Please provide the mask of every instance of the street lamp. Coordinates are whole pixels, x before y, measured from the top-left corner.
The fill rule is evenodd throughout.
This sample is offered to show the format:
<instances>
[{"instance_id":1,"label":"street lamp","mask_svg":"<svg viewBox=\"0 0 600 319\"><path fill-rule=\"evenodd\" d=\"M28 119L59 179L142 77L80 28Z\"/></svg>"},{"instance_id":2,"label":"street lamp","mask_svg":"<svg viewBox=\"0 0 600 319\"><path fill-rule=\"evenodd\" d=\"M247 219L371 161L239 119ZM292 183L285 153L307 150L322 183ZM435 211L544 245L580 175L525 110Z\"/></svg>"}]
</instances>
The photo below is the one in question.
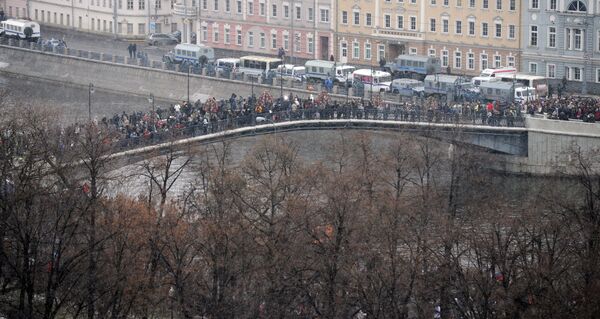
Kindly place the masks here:
<instances>
[{"instance_id":1,"label":"street lamp","mask_svg":"<svg viewBox=\"0 0 600 319\"><path fill-rule=\"evenodd\" d=\"M93 92L94 94L95 88L94 90L94 85L91 83L89 83L88 98L88 121L91 122L91 96Z\"/></svg>"},{"instance_id":2,"label":"street lamp","mask_svg":"<svg viewBox=\"0 0 600 319\"><path fill-rule=\"evenodd\" d=\"M283 107L283 69L285 68L285 64L281 65L283 66L280 66L280 106Z\"/></svg>"},{"instance_id":3,"label":"street lamp","mask_svg":"<svg viewBox=\"0 0 600 319\"><path fill-rule=\"evenodd\" d=\"M152 106L152 115L154 115L155 103L155 98L153 94L151 92L148 99L149 104L150 102Z\"/></svg>"},{"instance_id":4,"label":"street lamp","mask_svg":"<svg viewBox=\"0 0 600 319\"><path fill-rule=\"evenodd\" d=\"M190 102L190 70L191 66L189 64L187 67L187 103L189 106Z\"/></svg>"}]
</instances>

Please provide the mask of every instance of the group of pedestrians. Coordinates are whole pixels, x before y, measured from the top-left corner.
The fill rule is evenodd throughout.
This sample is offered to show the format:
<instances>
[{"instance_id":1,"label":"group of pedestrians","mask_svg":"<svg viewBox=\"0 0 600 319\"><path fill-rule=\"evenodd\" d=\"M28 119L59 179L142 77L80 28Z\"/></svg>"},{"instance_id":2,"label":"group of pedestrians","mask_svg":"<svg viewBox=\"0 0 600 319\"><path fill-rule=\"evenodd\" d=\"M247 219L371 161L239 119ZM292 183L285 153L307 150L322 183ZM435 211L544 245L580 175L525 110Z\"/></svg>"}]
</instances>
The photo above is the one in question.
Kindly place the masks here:
<instances>
[{"instance_id":1,"label":"group of pedestrians","mask_svg":"<svg viewBox=\"0 0 600 319\"><path fill-rule=\"evenodd\" d=\"M550 118L562 120L574 120L574 119L592 123L600 121L600 99L591 97L576 96L564 97L555 97L544 99L540 99L526 102L525 105L529 114L548 114Z\"/></svg>"},{"instance_id":2,"label":"group of pedestrians","mask_svg":"<svg viewBox=\"0 0 600 319\"><path fill-rule=\"evenodd\" d=\"M128 48L129 57L131 58L135 58L137 55L137 45L134 43L129 43L127 50Z\"/></svg>"}]
</instances>

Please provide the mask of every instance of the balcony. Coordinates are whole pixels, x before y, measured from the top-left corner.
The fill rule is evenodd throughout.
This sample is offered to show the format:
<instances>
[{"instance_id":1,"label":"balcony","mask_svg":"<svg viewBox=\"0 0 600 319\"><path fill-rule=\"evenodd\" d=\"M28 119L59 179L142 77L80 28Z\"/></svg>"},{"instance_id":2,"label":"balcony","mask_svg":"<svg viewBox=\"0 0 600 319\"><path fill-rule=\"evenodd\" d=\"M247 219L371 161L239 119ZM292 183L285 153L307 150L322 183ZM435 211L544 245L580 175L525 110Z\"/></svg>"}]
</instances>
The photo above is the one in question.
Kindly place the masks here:
<instances>
[{"instance_id":1,"label":"balcony","mask_svg":"<svg viewBox=\"0 0 600 319\"><path fill-rule=\"evenodd\" d=\"M185 5L186 4L177 3L176 5L175 3L172 12L172 14L180 18L188 19L192 19L196 18L198 10L198 8L196 7Z\"/></svg>"},{"instance_id":2,"label":"balcony","mask_svg":"<svg viewBox=\"0 0 600 319\"><path fill-rule=\"evenodd\" d=\"M379 29L374 31L374 34L377 35L386 37L401 38L418 39L422 39L423 36L422 33L417 32L405 31L398 30L384 29Z\"/></svg>"}]
</instances>

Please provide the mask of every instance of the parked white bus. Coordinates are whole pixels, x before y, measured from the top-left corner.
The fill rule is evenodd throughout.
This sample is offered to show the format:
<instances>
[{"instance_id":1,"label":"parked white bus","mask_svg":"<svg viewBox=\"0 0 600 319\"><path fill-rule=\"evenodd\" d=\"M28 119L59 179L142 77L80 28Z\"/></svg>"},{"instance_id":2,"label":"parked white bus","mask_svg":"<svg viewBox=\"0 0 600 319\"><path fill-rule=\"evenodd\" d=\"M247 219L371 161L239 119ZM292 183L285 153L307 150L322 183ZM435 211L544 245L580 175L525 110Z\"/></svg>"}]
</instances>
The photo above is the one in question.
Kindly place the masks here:
<instances>
[{"instance_id":1,"label":"parked white bus","mask_svg":"<svg viewBox=\"0 0 600 319\"><path fill-rule=\"evenodd\" d=\"M215 68L219 70L226 70L238 72L236 71L239 69L240 63L240 59L236 58L220 58L222 59L217 59L215 62Z\"/></svg>"},{"instance_id":2,"label":"parked white bus","mask_svg":"<svg viewBox=\"0 0 600 319\"><path fill-rule=\"evenodd\" d=\"M274 58L261 56L244 56L240 58L240 66L238 72L244 74L255 76L259 76L260 75L265 76L272 70L277 70L278 65L282 64L282 60L278 58Z\"/></svg>"},{"instance_id":3,"label":"parked white bus","mask_svg":"<svg viewBox=\"0 0 600 319\"><path fill-rule=\"evenodd\" d=\"M547 78L542 76L532 75L521 73L514 73L512 74L504 74L498 75L498 78L505 82L513 82L521 84L526 87L534 89L538 95L543 96L547 95L548 91Z\"/></svg>"},{"instance_id":4,"label":"parked white bus","mask_svg":"<svg viewBox=\"0 0 600 319\"><path fill-rule=\"evenodd\" d=\"M390 90L390 86L392 81L392 78L390 73L378 70L366 69L360 69L353 72L352 75L353 83L362 83L364 86L364 90L375 92L386 92Z\"/></svg>"},{"instance_id":5,"label":"parked white bus","mask_svg":"<svg viewBox=\"0 0 600 319\"><path fill-rule=\"evenodd\" d=\"M0 35L3 35L11 37L15 37L21 39L26 39L25 29L28 27L32 29L31 40L37 40L40 36L40 27L38 23L26 20L18 19L8 19L0 23Z\"/></svg>"}]
</instances>

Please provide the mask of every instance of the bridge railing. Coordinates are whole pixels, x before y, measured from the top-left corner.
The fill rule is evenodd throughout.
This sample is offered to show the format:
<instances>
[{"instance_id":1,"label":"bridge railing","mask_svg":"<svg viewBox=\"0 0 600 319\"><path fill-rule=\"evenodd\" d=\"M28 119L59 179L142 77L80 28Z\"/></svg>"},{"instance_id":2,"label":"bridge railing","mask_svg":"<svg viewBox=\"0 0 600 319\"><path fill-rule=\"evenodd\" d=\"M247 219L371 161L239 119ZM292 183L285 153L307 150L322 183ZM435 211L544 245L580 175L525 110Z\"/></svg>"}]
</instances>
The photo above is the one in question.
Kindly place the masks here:
<instances>
[{"instance_id":1,"label":"bridge railing","mask_svg":"<svg viewBox=\"0 0 600 319\"><path fill-rule=\"evenodd\" d=\"M505 115L498 114L490 116L486 113L476 113L440 112L430 111L422 112L411 110L405 110L401 108L390 108L382 110L374 109L362 109L345 107L337 108L314 108L263 113L254 113L205 122L201 118L195 122L179 123L170 127L167 131L147 132L141 136L125 136L115 143L116 148L122 151L135 148L157 144L180 139L211 134L219 133L240 128L275 123L309 120L372 120L394 122L427 123L436 124L451 124L459 126L469 125L499 127L525 127L525 119L519 116Z\"/></svg>"}]
</instances>

